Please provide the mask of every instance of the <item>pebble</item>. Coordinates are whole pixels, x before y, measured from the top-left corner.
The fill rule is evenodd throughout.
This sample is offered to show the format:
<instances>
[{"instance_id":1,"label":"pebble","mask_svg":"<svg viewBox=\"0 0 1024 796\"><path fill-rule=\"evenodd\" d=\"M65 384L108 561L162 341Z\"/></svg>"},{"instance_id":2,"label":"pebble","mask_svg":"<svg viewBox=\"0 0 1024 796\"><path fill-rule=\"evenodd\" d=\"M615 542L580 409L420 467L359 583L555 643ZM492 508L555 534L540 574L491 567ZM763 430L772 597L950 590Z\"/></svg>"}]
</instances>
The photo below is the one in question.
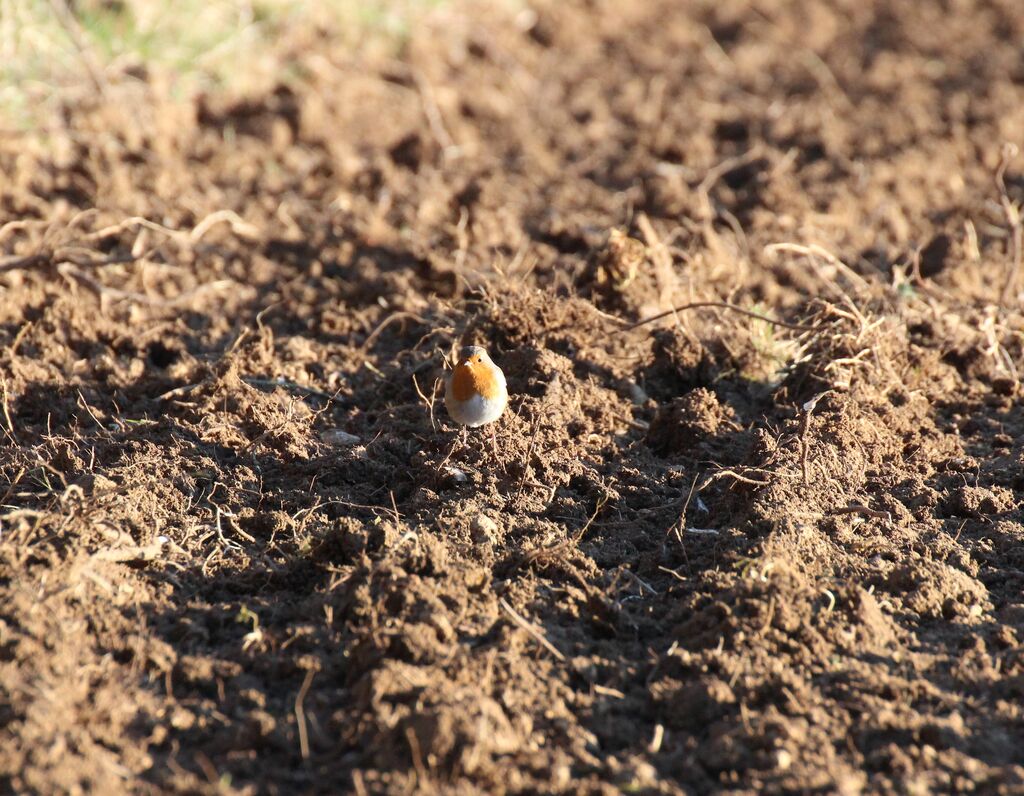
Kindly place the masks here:
<instances>
[{"instance_id":1,"label":"pebble","mask_svg":"<svg viewBox=\"0 0 1024 796\"><path fill-rule=\"evenodd\" d=\"M480 543L486 542L494 544L498 539L498 526L496 522L485 514L479 514L471 521L471 533L474 541Z\"/></svg>"},{"instance_id":2,"label":"pebble","mask_svg":"<svg viewBox=\"0 0 1024 796\"><path fill-rule=\"evenodd\" d=\"M330 445L340 447L352 446L360 442L360 438L341 429L334 428L323 431L320 436L323 442Z\"/></svg>"},{"instance_id":3,"label":"pebble","mask_svg":"<svg viewBox=\"0 0 1024 796\"><path fill-rule=\"evenodd\" d=\"M634 382L628 382L627 389L631 401L634 405L641 406L645 404L649 400L649 396L644 389Z\"/></svg>"}]
</instances>

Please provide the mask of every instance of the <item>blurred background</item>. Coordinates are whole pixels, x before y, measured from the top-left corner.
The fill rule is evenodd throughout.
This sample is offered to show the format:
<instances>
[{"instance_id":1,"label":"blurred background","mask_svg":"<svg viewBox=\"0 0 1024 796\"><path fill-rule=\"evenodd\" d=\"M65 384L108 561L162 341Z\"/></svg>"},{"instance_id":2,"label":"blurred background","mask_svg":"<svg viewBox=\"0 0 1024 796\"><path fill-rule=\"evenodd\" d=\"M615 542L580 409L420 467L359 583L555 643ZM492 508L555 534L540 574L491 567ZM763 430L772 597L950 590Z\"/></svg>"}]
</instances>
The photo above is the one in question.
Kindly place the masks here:
<instances>
[{"instance_id":1,"label":"blurred background","mask_svg":"<svg viewBox=\"0 0 1024 796\"><path fill-rule=\"evenodd\" d=\"M170 2L166 0L4 0L0 11L0 109L8 126L24 127L38 121L61 97L144 79L159 85L171 97L185 98L191 92L215 89L256 90L268 81L295 78L298 65L290 61L295 49L317 39L330 42L330 46L352 51L364 46L398 48L418 19L444 0L329 0L325 2L274 0L255 2L228 0Z\"/></svg>"}]
</instances>

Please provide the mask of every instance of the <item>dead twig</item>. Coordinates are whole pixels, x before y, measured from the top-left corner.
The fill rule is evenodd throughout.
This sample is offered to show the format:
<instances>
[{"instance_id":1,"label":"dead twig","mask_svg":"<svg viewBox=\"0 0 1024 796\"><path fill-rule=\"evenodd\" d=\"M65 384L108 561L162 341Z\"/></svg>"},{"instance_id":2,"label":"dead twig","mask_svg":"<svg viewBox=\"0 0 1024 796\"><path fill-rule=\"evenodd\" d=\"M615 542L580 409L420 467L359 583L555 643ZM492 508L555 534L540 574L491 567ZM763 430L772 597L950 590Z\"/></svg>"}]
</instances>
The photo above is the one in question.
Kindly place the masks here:
<instances>
[{"instance_id":1,"label":"dead twig","mask_svg":"<svg viewBox=\"0 0 1024 796\"><path fill-rule=\"evenodd\" d=\"M672 256L645 213L641 212L637 215L636 223L644 237L647 247L655 266L655 276L658 287L659 297L662 306L668 303L672 296L675 276L673 268Z\"/></svg>"},{"instance_id":2,"label":"dead twig","mask_svg":"<svg viewBox=\"0 0 1024 796\"><path fill-rule=\"evenodd\" d=\"M158 396L156 400L172 400L189 393L201 387L205 386L208 382L200 382L181 386L172 389Z\"/></svg>"},{"instance_id":3,"label":"dead twig","mask_svg":"<svg viewBox=\"0 0 1024 796\"><path fill-rule=\"evenodd\" d=\"M805 255L812 258L816 257L826 261L844 274L863 289L870 289L869 283L855 271L840 260L837 256L818 244L810 244L806 245L790 242L781 242L766 246L764 250L766 254L774 254L778 252L785 252ZM829 277L822 277L840 295L845 296L844 292Z\"/></svg>"},{"instance_id":4,"label":"dead twig","mask_svg":"<svg viewBox=\"0 0 1024 796\"><path fill-rule=\"evenodd\" d=\"M770 598L765 620L760 631L763 633L770 627L774 617L776 606L775 598L774 595Z\"/></svg>"},{"instance_id":5,"label":"dead twig","mask_svg":"<svg viewBox=\"0 0 1024 796\"><path fill-rule=\"evenodd\" d=\"M807 439L810 427L811 415L817 404L824 396L832 392L832 390L826 390L803 404L802 406L803 412L799 434L800 446L800 456L802 480L805 485L809 482L808 469L809 444Z\"/></svg>"},{"instance_id":6,"label":"dead twig","mask_svg":"<svg viewBox=\"0 0 1024 796\"><path fill-rule=\"evenodd\" d=\"M751 478L741 474L731 469L722 469L708 476L701 488L702 490L715 480L722 477L730 477L739 482L757 486L763 486L768 484L769 480L760 480Z\"/></svg>"},{"instance_id":7,"label":"dead twig","mask_svg":"<svg viewBox=\"0 0 1024 796\"><path fill-rule=\"evenodd\" d=\"M547 639L542 630L538 628L515 611L504 598L499 598L498 602L501 608L506 612L513 623L525 631L558 660L565 662L565 656Z\"/></svg>"},{"instance_id":8,"label":"dead twig","mask_svg":"<svg viewBox=\"0 0 1024 796\"><path fill-rule=\"evenodd\" d=\"M429 399L425 396L418 383L414 372L412 376L414 387L419 397L427 407L432 430L436 431L437 426L434 414L434 404L440 379L435 379L431 394Z\"/></svg>"},{"instance_id":9,"label":"dead twig","mask_svg":"<svg viewBox=\"0 0 1024 796\"><path fill-rule=\"evenodd\" d=\"M1005 306L1017 285L1021 268L1024 245L1024 227L1020 208L1009 198L1005 182L1005 173L1011 161L1017 156L1019 149L1015 144L1007 143L1002 146L1000 161L995 173L995 181L1008 230L1010 239L1009 247L1010 263L1005 281L1000 294L1000 305Z\"/></svg>"},{"instance_id":10,"label":"dead twig","mask_svg":"<svg viewBox=\"0 0 1024 796\"><path fill-rule=\"evenodd\" d=\"M30 228L34 226L45 226L48 222L42 220L32 219L17 219L0 225L0 243L7 237L9 233L16 232Z\"/></svg>"},{"instance_id":11,"label":"dead twig","mask_svg":"<svg viewBox=\"0 0 1024 796\"><path fill-rule=\"evenodd\" d=\"M685 304L630 324L620 319L619 323L629 324L618 331L626 332L677 313L690 310L706 308L715 308L728 310L749 317L763 321L773 325L801 332L817 332L822 330L825 326L792 323L773 318L738 306L727 302L708 301Z\"/></svg>"},{"instance_id":12,"label":"dead twig","mask_svg":"<svg viewBox=\"0 0 1024 796\"><path fill-rule=\"evenodd\" d=\"M381 333L386 327L397 320L410 319L414 320L422 325L426 325L427 321L423 318L415 313L404 311L399 311L393 313L380 322L377 326L367 337L362 345L361 349L364 353L369 349L373 342Z\"/></svg>"},{"instance_id":13,"label":"dead twig","mask_svg":"<svg viewBox=\"0 0 1024 796\"><path fill-rule=\"evenodd\" d=\"M583 526L571 537L562 542L537 549L532 550L525 554L520 562L520 566L526 567L534 563L547 561L556 557L568 549L571 545L578 544L587 531L591 527L601 510L606 504L608 500L607 494L602 494L596 504L594 511Z\"/></svg>"},{"instance_id":14,"label":"dead twig","mask_svg":"<svg viewBox=\"0 0 1024 796\"><path fill-rule=\"evenodd\" d=\"M20 255L7 256L0 259L0 273L21 269L27 269L46 263L49 259L49 254L38 252L31 255L22 256Z\"/></svg>"},{"instance_id":15,"label":"dead twig","mask_svg":"<svg viewBox=\"0 0 1024 796\"><path fill-rule=\"evenodd\" d=\"M6 425L4 431L9 437L12 444L17 446L18 442L15 433L14 425L9 410L9 397L6 377L0 374L0 386L2 386L2 410Z\"/></svg>"},{"instance_id":16,"label":"dead twig","mask_svg":"<svg viewBox=\"0 0 1024 796\"><path fill-rule=\"evenodd\" d=\"M308 760L310 754L307 725L304 707L304 700L308 692L315 674L314 670L310 668L307 672L294 704L294 712L296 717L299 736L300 748L300 753L303 760Z\"/></svg>"},{"instance_id":17,"label":"dead twig","mask_svg":"<svg viewBox=\"0 0 1024 796\"><path fill-rule=\"evenodd\" d=\"M161 558L169 541L164 537L160 537L157 541L150 545L117 549L107 549L98 551L91 556L91 560L121 563L126 563L140 561L149 561Z\"/></svg>"},{"instance_id":18,"label":"dead twig","mask_svg":"<svg viewBox=\"0 0 1024 796\"><path fill-rule=\"evenodd\" d=\"M85 240L99 240L117 235L126 230L136 226L140 226L174 239L187 238L186 234L149 220L140 216L132 216L118 223L90 233L86 236Z\"/></svg>"},{"instance_id":19,"label":"dead twig","mask_svg":"<svg viewBox=\"0 0 1024 796\"><path fill-rule=\"evenodd\" d=\"M420 790L427 793L431 792L428 773L424 765L422 757L422 752L418 738L414 730L410 725L405 728L405 735L410 748L411 755L416 773L416 784Z\"/></svg>"},{"instance_id":20,"label":"dead twig","mask_svg":"<svg viewBox=\"0 0 1024 796\"><path fill-rule=\"evenodd\" d=\"M595 693L599 695L606 696L617 699L625 699L625 694L621 691L617 689L593 683L592 688Z\"/></svg>"},{"instance_id":21,"label":"dead twig","mask_svg":"<svg viewBox=\"0 0 1024 796\"><path fill-rule=\"evenodd\" d=\"M235 281L227 279L213 281L182 292L175 296L165 299L156 299L140 293L113 288L103 284L96 279L77 268L68 261L57 266L58 273L67 280L80 283L102 300L128 301L156 308L165 308L172 307L192 299L204 293L238 286ZM126 263L136 259L132 256Z\"/></svg>"},{"instance_id":22,"label":"dead twig","mask_svg":"<svg viewBox=\"0 0 1024 796\"><path fill-rule=\"evenodd\" d=\"M447 129L432 86L423 73L417 69L409 69L409 73L416 85L427 121L432 133L447 157L459 153L459 148Z\"/></svg>"},{"instance_id":23,"label":"dead twig","mask_svg":"<svg viewBox=\"0 0 1024 796\"><path fill-rule=\"evenodd\" d=\"M85 35L67 0L50 0L49 4L53 10L55 15L77 51L85 68L91 82L99 95L106 97L109 86L95 58L86 41Z\"/></svg>"},{"instance_id":24,"label":"dead twig","mask_svg":"<svg viewBox=\"0 0 1024 796\"><path fill-rule=\"evenodd\" d=\"M85 268L92 268L110 265L125 264L133 262L139 258L133 255L114 255L100 258L82 257L83 253L91 253L87 250L70 248L58 248L51 251L43 251L23 256L12 256L0 258L0 273L23 269L27 269L48 263L56 263L58 266L68 264Z\"/></svg>"},{"instance_id":25,"label":"dead twig","mask_svg":"<svg viewBox=\"0 0 1024 796\"><path fill-rule=\"evenodd\" d=\"M635 573L627 567L623 567L621 571L625 573L630 578L635 581L642 591L645 591L652 595L656 596L660 593L655 588L641 578Z\"/></svg>"},{"instance_id":26,"label":"dead twig","mask_svg":"<svg viewBox=\"0 0 1024 796\"><path fill-rule=\"evenodd\" d=\"M29 255L17 255L0 258L0 273L50 264L59 268L68 265L91 269L113 265L134 263L150 256L161 244L127 254L114 254L99 258L92 249L72 244L45 247ZM233 211L224 209L213 212L204 218L189 232L172 229L139 216L130 217L118 223L90 233L85 236L84 241L95 241L115 235L133 226L159 233L183 245L193 248L218 223L228 223L235 234L248 239L259 237L259 229L243 219ZM219 280L168 300L154 300L140 294L121 291L94 283L104 294L150 304L178 303L198 291L235 284L229 280ZM69 230L80 222L81 218L77 218L68 225ZM60 4L61 0L49 0L54 6ZM2 230L8 229L10 225L5 225Z\"/></svg>"},{"instance_id":27,"label":"dead twig","mask_svg":"<svg viewBox=\"0 0 1024 796\"><path fill-rule=\"evenodd\" d=\"M258 388L281 388L308 397L317 397L330 402L336 401L339 390L333 394L288 380L281 378L273 379L243 376L241 381ZM162 398L170 393L165 393Z\"/></svg>"},{"instance_id":28,"label":"dead twig","mask_svg":"<svg viewBox=\"0 0 1024 796\"><path fill-rule=\"evenodd\" d=\"M256 239L261 235L259 229L252 224L247 222L232 210L223 209L211 213L198 223L188 235L188 239L193 243L200 241L212 227L219 223L228 223L233 232L243 238Z\"/></svg>"},{"instance_id":29,"label":"dead twig","mask_svg":"<svg viewBox=\"0 0 1024 796\"><path fill-rule=\"evenodd\" d=\"M530 470L529 465L540 428L540 420L541 412L538 412L533 421L533 428L525 459L523 465L523 473L515 495L516 501L521 496L526 482L527 476ZM540 408L542 411L546 406L542 404Z\"/></svg>"},{"instance_id":30,"label":"dead twig","mask_svg":"<svg viewBox=\"0 0 1024 796\"><path fill-rule=\"evenodd\" d=\"M9 482L8 488L0 499L0 508L7 507L7 501L14 492L24 476L29 470L23 466L14 477ZM12 518L13 512L8 513L0 516L0 523L8 521Z\"/></svg>"},{"instance_id":31,"label":"dead twig","mask_svg":"<svg viewBox=\"0 0 1024 796\"><path fill-rule=\"evenodd\" d=\"M703 214L706 219L710 219L715 215L709 196L711 188L726 174L750 163L762 156L763 150L759 145L755 145L746 152L734 157L727 158L708 170L696 189L697 194L701 201Z\"/></svg>"},{"instance_id":32,"label":"dead twig","mask_svg":"<svg viewBox=\"0 0 1024 796\"><path fill-rule=\"evenodd\" d=\"M888 521L892 520L890 512L872 509L866 506L858 504L852 504L845 507L841 507L833 510L833 515L859 514L878 519Z\"/></svg>"},{"instance_id":33,"label":"dead twig","mask_svg":"<svg viewBox=\"0 0 1024 796\"><path fill-rule=\"evenodd\" d=\"M700 475L699 473L694 475L689 491L685 500L677 522L672 525L666 533L675 531L678 539L681 541L680 529L685 528L686 516L688 509L696 489Z\"/></svg>"},{"instance_id":34,"label":"dead twig","mask_svg":"<svg viewBox=\"0 0 1024 796\"><path fill-rule=\"evenodd\" d=\"M589 529L602 509L607 503L609 498L607 493L603 493L596 502L595 509L582 528L574 534L570 541L574 543L578 543Z\"/></svg>"},{"instance_id":35,"label":"dead twig","mask_svg":"<svg viewBox=\"0 0 1024 796\"><path fill-rule=\"evenodd\" d=\"M655 727L652 739L648 747L648 751L650 754L657 755L661 749L664 737L664 725L658 723Z\"/></svg>"},{"instance_id":36,"label":"dead twig","mask_svg":"<svg viewBox=\"0 0 1024 796\"><path fill-rule=\"evenodd\" d=\"M13 364L13 362L17 354L17 350L25 337L34 326L34 322L28 321L23 324L8 349L8 354Z\"/></svg>"}]
</instances>

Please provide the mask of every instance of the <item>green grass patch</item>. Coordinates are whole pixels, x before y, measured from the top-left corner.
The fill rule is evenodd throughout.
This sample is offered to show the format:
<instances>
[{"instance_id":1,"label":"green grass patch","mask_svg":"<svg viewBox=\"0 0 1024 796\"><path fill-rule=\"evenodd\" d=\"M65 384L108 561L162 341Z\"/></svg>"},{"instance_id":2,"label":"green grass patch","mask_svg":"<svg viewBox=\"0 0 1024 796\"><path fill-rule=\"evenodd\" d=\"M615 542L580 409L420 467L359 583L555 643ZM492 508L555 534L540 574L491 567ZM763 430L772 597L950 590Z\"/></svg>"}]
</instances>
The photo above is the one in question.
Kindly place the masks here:
<instances>
[{"instance_id":1,"label":"green grass patch","mask_svg":"<svg viewBox=\"0 0 1024 796\"><path fill-rule=\"evenodd\" d=\"M244 88L254 75L277 74L284 80L297 72L295 65L279 58L287 42L299 40L303 35L327 35L341 48L355 49L370 43L386 43L398 49L421 17L445 0L79 0L69 5L70 15L60 13L65 0L0 0L0 123L10 127L30 127L41 108L70 90L92 83L91 71L105 81L118 82L127 74L160 74L173 97L206 88Z\"/></svg>"}]
</instances>

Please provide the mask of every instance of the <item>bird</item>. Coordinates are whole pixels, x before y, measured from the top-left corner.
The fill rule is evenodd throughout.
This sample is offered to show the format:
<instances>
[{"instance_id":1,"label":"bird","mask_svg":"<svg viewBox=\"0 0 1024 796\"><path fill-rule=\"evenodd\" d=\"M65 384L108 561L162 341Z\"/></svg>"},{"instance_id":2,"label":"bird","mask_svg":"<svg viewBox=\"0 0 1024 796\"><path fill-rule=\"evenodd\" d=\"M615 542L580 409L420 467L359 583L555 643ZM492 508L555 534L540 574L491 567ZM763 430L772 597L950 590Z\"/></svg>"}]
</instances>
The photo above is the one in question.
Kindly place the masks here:
<instances>
[{"instance_id":1,"label":"bird","mask_svg":"<svg viewBox=\"0 0 1024 796\"><path fill-rule=\"evenodd\" d=\"M501 369L490 357L484 347L472 345L461 348L458 360L447 380L445 395L445 403L449 416L461 426L473 428L492 423L500 418L509 402L505 377ZM492 442L497 450L496 437L492 426Z\"/></svg>"}]
</instances>

